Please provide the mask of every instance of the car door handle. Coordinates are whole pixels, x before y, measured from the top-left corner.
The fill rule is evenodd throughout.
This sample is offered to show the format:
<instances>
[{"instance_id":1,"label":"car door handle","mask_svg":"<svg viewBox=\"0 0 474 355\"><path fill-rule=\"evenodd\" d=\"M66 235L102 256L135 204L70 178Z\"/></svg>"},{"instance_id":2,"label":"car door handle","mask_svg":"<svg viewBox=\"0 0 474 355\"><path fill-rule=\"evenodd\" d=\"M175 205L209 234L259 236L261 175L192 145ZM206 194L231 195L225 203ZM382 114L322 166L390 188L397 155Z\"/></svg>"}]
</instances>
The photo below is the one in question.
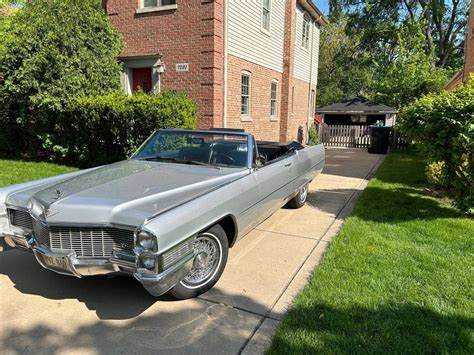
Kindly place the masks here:
<instances>
[{"instance_id":1,"label":"car door handle","mask_svg":"<svg viewBox=\"0 0 474 355\"><path fill-rule=\"evenodd\" d=\"M283 166L288 167L292 166L291 165L291 163L287 163Z\"/></svg>"}]
</instances>

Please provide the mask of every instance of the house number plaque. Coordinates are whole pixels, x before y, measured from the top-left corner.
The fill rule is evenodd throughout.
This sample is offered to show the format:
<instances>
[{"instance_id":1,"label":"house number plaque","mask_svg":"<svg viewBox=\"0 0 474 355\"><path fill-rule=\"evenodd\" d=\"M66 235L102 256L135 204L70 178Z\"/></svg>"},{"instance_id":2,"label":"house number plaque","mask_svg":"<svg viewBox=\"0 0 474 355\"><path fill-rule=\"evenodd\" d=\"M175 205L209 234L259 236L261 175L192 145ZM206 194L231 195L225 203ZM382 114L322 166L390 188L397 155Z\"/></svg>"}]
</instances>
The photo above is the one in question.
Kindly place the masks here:
<instances>
[{"instance_id":1,"label":"house number plaque","mask_svg":"<svg viewBox=\"0 0 474 355\"><path fill-rule=\"evenodd\" d=\"M189 71L189 63L177 63L176 66L176 71L179 72L185 72Z\"/></svg>"}]
</instances>

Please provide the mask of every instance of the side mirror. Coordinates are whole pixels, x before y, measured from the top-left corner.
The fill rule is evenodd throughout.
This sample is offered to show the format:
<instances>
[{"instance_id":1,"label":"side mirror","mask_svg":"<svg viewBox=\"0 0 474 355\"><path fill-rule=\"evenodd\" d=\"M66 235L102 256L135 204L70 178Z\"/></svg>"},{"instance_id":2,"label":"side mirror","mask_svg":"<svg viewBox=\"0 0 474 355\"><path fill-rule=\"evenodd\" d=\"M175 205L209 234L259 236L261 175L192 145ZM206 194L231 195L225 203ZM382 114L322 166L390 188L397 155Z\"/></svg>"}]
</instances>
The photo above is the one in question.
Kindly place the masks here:
<instances>
[{"instance_id":1,"label":"side mirror","mask_svg":"<svg viewBox=\"0 0 474 355\"><path fill-rule=\"evenodd\" d=\"M298 153L298 152L294 147L290 147L288 150L287 154L290 156Z\"/></svg>"},{"instance_id":2,"label":"side mirror","mask_svg":"<svg viewBox=\"0 0 474 355\"><path fill-rule=\"evenodd\" d=\"M261 154L257 154L259 155L256 158L255 163L256 167L263 167L265 165L267 160L265 155Z\"/></svg>"}]
</instances>

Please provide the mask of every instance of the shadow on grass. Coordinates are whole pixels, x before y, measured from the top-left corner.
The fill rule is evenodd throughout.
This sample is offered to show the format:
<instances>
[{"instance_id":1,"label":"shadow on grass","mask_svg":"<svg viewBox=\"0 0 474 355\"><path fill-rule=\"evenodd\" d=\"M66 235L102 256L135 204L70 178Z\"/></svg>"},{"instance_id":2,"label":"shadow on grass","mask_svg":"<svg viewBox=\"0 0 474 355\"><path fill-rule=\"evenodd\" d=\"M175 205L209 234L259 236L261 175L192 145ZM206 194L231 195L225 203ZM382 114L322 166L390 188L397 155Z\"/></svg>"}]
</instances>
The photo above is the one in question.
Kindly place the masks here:
<instances>
[{"instance_id":1,"label":"shadow on grass","mask_svg":"<svg viewBox=\"0 0 474 355\"><path fill-rule=\"evenodd\" d=\"M375 187L368 187L360 198L359 203L354 210L352 215L361 219L370 221L386 223L395 223L413 220L417 219L422 220L431 220L443 218L455 218L462 217L461 213L438 200L422 193L419 189L413 188L401 188L383 189Z\"/></svg>"},{"instance_id":2,"label":"shadow on grass","mask_svg":"<svg viewBox=\"0 0 474 355\"><path fill-rule=\"evenodd\" d=\"M425 173L426 161L419 153L413 150L407 151L395 151L390 153L386 158L384 162L375 174L375 178L380 181L387 184L402 184L407 187L414 188L422 188L428 186Z\"/></svg>"},{"instance_id":3,"label":"shadow on grass","mask_svg":"<svg viewBox=\"0 0 474 355\"><path fill-rule=\"evenodd\" d=\"M458 218L463 216L460 212L442 203L438 200L424 194L420 189L408 187L386 189L368 186L364 191L351 215L362 220L385 223L398 223L417 219L422 220L433 220L441 218ZM328 213L336 214L337 212L334 207L334 203L331 203L331 197L337 201L345 196L349 197L352 190L348 189L326 189L322 191L311 192L308 196L307 203L310 207L318 209Z\"/></svg>"},{"instance_id":4,"label":"shadow on grass","mask_svg":"<svg viewBox=\"0 0 474 355\"><path fill-rule=\"evenodd\" d=\"M297 306L290 311L282 329L274 339L271 353L365 353L474 353L474 344L471 337L474 330L474 318L450 315L443 315L429 309L415 305L405 304L406 305L389 304L381 306L376 309L357 306L346 309L333 308L324 304L317 304L310 306Z\"/></svg>"}]
</instances>

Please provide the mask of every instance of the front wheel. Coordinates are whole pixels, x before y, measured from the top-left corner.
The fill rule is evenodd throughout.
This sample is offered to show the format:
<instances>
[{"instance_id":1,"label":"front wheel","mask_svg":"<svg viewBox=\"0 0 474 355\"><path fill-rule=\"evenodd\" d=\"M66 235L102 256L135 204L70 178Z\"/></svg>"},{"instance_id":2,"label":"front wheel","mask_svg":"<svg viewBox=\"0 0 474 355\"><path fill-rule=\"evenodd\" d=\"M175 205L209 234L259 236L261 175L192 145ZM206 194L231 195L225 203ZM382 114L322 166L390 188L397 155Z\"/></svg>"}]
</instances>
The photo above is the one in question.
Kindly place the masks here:
<instances>
[{"instance_id":1,"label":"front wheel","mask_svg":"<svg viewBox=\"0 0 474 355\"><path fill-rule=\"evenodd\" d=\"M307 198L308 192L308 184L303 185L298 191L296 196L287 203L287 207L288 206L292 208L301 208L305 203Z\"/></svg>"},{"instance_id":2,"label":"front wheel","mask_svg":"<svg viewBox=\"0 0 474 355\"><path fill-rule=\"evenodd\" d=\"M175 298L180 299L186 299L196 297L212 288L222 275L227 261L229 248L227 236L223 228L218 224L198 235L194 244L195 256L193 262L193 266L188 275L170 290L169 294Z\"/></svg>"}]
</instances>

